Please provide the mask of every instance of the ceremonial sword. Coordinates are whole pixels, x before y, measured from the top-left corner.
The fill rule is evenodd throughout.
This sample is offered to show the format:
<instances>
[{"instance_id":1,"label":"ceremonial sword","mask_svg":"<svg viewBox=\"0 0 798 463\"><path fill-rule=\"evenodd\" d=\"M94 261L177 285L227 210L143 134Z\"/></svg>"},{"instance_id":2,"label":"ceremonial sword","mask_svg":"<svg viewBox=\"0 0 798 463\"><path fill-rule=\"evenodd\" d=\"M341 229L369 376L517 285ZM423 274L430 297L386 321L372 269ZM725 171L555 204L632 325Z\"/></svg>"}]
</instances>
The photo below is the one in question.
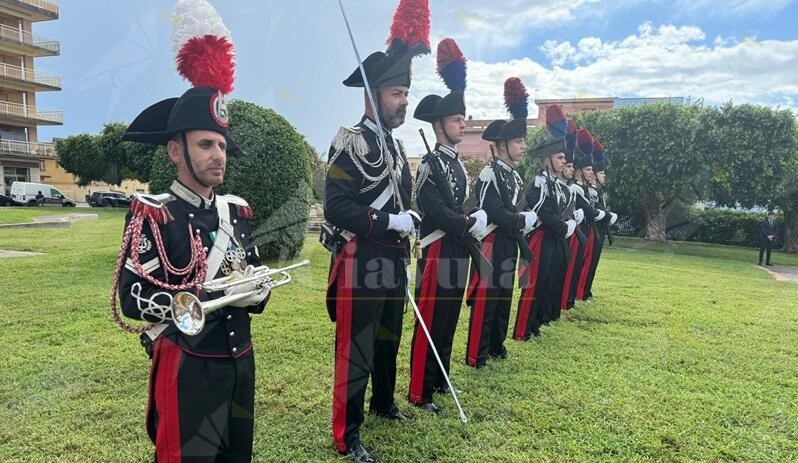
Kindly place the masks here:
<instances>
[{"instance_id":1,"label":"ceremonial sword","mask_svg":"<svg viewBox=\"0 0 798 463\"><path fill-rule=\"evenodd\" d=\"M468 420L462 408L456 393L432 339L425 322L410 290L410 277L409 260L405 266L407 282L405 287L406 295L412 306L421 327L428 341L440 369L441 373L445 379L459 412L459 418L465 424ZM346 14L342 0L338 0L339 5L348 33L358 64L359 69L363 80L368 100L375 118L375 122L377 126L378 136L382 145L383 155L387 149L387 146L382 127L381 120L361 58ZM395 197L398 202L400 210L405 211L399 188L399 183L395 175L394 169L389 164L389 182L393 188ZM390 151L386 154L390 155Z\"/></svg>"}]
</instances>

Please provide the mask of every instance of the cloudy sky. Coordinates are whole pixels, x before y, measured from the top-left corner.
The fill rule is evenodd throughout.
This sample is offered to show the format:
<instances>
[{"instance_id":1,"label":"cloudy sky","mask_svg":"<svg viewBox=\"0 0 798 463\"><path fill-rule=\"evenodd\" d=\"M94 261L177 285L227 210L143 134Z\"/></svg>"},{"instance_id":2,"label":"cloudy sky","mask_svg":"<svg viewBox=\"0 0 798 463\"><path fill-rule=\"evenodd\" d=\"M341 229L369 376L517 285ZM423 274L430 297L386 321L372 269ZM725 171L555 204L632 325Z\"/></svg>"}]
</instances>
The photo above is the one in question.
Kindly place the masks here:
<instances>
[{"instance_id":1,"label":"cloudy sky","mask_svg":"<svg viewBox=\"0 0 798 463\"><path fill-rule=\"evenodd\" d=\"M593 0L431 0L432 46L445 37L455 37L468 60L468 113L476 118L506 118L502 103L502 84L508 76L520 76L533 98L685 96L717 105L729 100L792 108L798 113L798 33L793 22L798 16L797 0L616 0L609 2ZM173 70L169 32L172 1L154 0L74 0L59 2L62 16L58 21L35 24L33 33L62 41L62 56L37 59L36 69L64 76L63 92L38 94L39 108L64 110L66 123L61 127L39 129L41 141L82 132L98 132L105 121L130 121L142 109L157 100L181 94L188 87ZM363 112L362 92L340 85L356 64L336 0L211 0L232 33L238 56L234 97L272 108L289 120L318 150L325 151L338 126L354 124ZM383 48L397 0L344 0L361 55ZM409 113L426 93L446 93L434 70L434 55L415 60ZM420 153L421 145L416 129L422 126L409 118L397 132L412 153Z\"/></svg>"}]
</instances>

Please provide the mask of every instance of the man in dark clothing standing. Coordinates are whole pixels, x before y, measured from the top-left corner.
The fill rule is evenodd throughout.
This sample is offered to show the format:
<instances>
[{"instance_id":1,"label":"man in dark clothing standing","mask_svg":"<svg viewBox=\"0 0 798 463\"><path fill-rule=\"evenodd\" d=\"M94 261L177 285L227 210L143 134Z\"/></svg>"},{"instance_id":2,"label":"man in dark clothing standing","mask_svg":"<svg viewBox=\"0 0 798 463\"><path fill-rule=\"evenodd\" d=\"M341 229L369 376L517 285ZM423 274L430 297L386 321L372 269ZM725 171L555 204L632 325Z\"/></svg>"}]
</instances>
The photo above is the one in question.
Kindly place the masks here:
<instances>
[{"instance_id":1,"label":"man in dark clothing standing","mask_svg":"<svg viewBox=\"0 0 798 463\"><path fill-rule=\"evenodd\" d=\"M148 107L131 123L121 140L165 146L170 161L176 165L177 177L166 194L156 195L137 194L129 209L115 276L114 293L118 292L124 316L153 323L137 329L122 321L113 295L111 308L115 321L125 331L142 333L141 342L152 359L151 363L146 425L158 462L252 462L255 408L255 361L251 337L251 315L263 313L270 293L268 284L259 289L257 282L241 283L220 292L197 288L200 284L224 275L247 276L261 263L248 220L254 213L245 200L237 196L216 194L213 189L223 183L228 153L241 153L228 131L230 120L224 96L232 90L233 61L232 46L220 19L208 3L184 1L175 8L175 29L187 33L185 42L176 40L178 71L195 86L178 98L165 99ZM189 290L202 302L210 301L223 306L207 314L203 325L193 325L173 312ZM212 65L217 72L210 78L204 71Z\"/></svg>"},{"instance_id":2,"label":"man in dark clothing standing","mask_svg":"<svg viewBox=\"0 0 798 463\"><path fill-rule=\"evenodd\" d=\"M409 238L416 226L408 209L412 192L412 181L403 144L393 136L393 131L404 123L411 77L411 61L414 55L429 53L429 29L428 6L425 15L419 15L402 1L395 14L387 51L370 53L343 83L346 87L363 89L365 102L364 115L354 127L342 127L334 139L329 154L325 190L325 228L339 230L330 246L333 252L328 282L327 309L335 325L335 360L332 411L332 431L334 444L339 453L349 455L356 463L377 463L377 459L361 445L360 428L364 420L364 403L369 377L373 383L369 408L370 413L390 420L403 421L409 420L395 405L396 361L401 337L403 313L405 307L409 257Z\"/></svg>"},{"instance_id":3,"label":"man in dark clothing standing","mask_svg":"<svg viewBox=\"0 0 798 463\"><path fill-rule=\"evenodd\" d=\"M772 266L771 259L771 254L777 231L775 220L775 215L773 211L769 211L766 219L760 224L760 238L759 257L758 264L762 265L763 256L766 250L766 266Z\"/></svg>"},{"instance_id":4,"label":"man in dark clothing standing","mask_svg":"<svg viewBox=\"0 0 798 463\"><path fill-rule=\"evenodd\" d=\"M465 211L463 204L469 193L469 183L465 169L458 156L456 146L463 138L466 109L464 101L465 79L465 58L453 39L447 38L438 43L438 72L450 90L449 94L443 97L434 94L424 97L417 106L414 117L431 124L437 141L434 150L424 157L418 171L415 188L416 203L422 216L421 239L422 256L418 261L416 299L423 321L430 333L444 368L448 374L454 336L458 321L469 270L469 245L476 246L487 226L487 215L483 210ZM408 400L426 412L438 413L442 410L433 402L433 392L449 393L447 384L417 317L411 348L410 382Z\"/></svg>"},{"instance_id":5,"label":"man in dark clothing standing","mask_svg":"<svg viewBox=\"0 0 798 463\"><path fill-rule=\"evenodd\" d=\"M496 153L494 160L481 171L476 190L480 208L486 212L489 225L481 246L482 252L491 263L493 271L480 274L472 271L472 278L468 289L467 302L471 308L471 314L466 351L466 364L476 368L484 367L488 358L506 359L508 354L504 344L509 323L517 257L524 234L531 232L538 218L534 211L517 212L516 205L522 190L522 180L514 167L522 158L526 150L527 118L527 91L518 77L510 77L505 83L505 105L513 116L510 122L495 121L486 128L482 138L492 143Z\"/></svg>"}]
</instances>

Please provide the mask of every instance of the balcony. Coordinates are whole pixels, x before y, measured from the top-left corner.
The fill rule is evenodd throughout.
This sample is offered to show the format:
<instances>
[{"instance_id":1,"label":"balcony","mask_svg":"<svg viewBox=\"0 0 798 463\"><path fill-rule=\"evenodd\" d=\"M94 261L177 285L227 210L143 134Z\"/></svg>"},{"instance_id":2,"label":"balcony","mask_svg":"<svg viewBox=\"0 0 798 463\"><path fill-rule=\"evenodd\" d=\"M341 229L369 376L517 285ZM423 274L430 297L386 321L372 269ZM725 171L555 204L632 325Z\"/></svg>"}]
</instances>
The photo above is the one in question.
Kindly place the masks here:
<instances>
[{"instance_id":1,"label":"balcony","mask_svg":"<svg viewBox=\"0 0 798 463\"><path fill-rule=\"evenodd\" d=\"M26 127L32 124L37 125L63 125L63 113L60 111L49 111L39 110L34 106L0 101L0 121L7 124L22 127Z\"/></svg>"},{"instance_id":2,"label":"balcony","mask_svg":"<svg viewBox=\"0 0 798 463\"><path fill-rule=\"evenodd\" d=\"M4 50L10 52L23 55L36 57L51 56L56 56L60 54L60 42L32 34L29 32L5 25L0 25L0 50Z\"/></svg>"},{"instance_id":3,"label":"balcony","mask_svg":"<svg viewBox=\"0 0 798 463\"><path fill-rule=\"evenodd\" d=\"M35 92L42 91L56 91L61 89L61 76L42 74L29 69L24 69L21 67L3 63L0 63L0 82L4 86L13 88L22 91L31 91Z\"/></svg>"},{"instance_id":4,"label":"balcony","mask_svg":"<svg viewBox=\"0 0 798 463\"><path fill-rule=\"evenodd\" d=\"M34 160L57 159L57 155L54 144L50 143L35 143L23 141L9 140L0 140L0 157L7 158L5 157L24 158Z\"/></svg>"},{"instance_id":5,"label":"balcony","mask_svg":"<svg viewBox=\"0 0 798 463\"><path fill-rule=\"evenodd\" d=\"M29 15L32 21L41 21L58 19L59 15L59 6L55 3L44 0L0 0L0 6L12 9L17 12Z\"/></svg>"}]
</instances>

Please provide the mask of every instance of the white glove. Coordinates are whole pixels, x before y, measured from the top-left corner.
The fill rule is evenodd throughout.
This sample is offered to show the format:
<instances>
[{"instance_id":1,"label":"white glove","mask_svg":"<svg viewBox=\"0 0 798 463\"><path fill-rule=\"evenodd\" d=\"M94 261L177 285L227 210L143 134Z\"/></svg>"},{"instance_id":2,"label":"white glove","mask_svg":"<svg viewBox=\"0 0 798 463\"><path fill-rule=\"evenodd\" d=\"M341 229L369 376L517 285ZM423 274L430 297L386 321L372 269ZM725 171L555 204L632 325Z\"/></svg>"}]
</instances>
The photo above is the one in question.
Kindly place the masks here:
<instances>
[{"instance_id":1,"label":"white glove","mask_svg":"<svg viewBox=\"0 0 798 463\"><path fill-rule=\"evenodd\" d=\"M414 222L412 216L406 212L403 212L399 214L390 214L389 217L388 229L393 230L404 236L410 235L414 230Z\"/></svg>"},{"instance_id":2,"label":"white glove","mask_svg":"<svg viewBox=\"0 0 798 463\"><path fill-rule=\"evenodd\" d=\"M602 210L598 209L597 212L595 219L595 221L600 221L606 216L606 212Z\"/></svg>"},{"instance_id":3,"label":"white glove","mask_svg":"<svg viewBox=\"0 0 798 463\"><path fill-rule=\"evenodd\" d=\"M267 298L270 292L270 287L266 284L259 288L258 284L263 282L253 281L251 282L232 286L225 290L225 296L234 295L259 290L259 291L247 297L229 304L229 306L242 308L257 305ZM247 277L252 275L254 268L252 265L248 265L242 274L236 271L231 274L236 275L235 279Z\"/></svg>"},{"instance_id":4,"label":"white glove","mask_svg":"<svg viewBox=\"0 0 798 463\"><path fill-rule=\"evenodd\" d=\"M565 222L567 226L566 239L571 237L575 231L577 224L575 220L569 220Z\"/></svg>"},{"instance_id":5,"label":"white glove","mask_svg":"<svg viewBox=\"0 0 798 463\"><path fill-rule=\"evenodd\" d=\"M577 224L581 224L583 222L585 214L584 213L583 209L579 208L581 209L576 209L574 212L574 216L577 223Z\"/></svg>"},{"instance_id":6,"label":"white glove","mask_svg":"<svg viewBox=\"0 0 798 463\"><path fill-rule=\"evenodd\" d=\"M486 230L487 226L487 215L485 211L480 209L469 216L469 217L473 217L477 220L472 227L468 231L472 236L478 239L482 238Z\"/></svg>"},{"instance_id":7,"label":"white glove","mask_svg":"<svg viewBox=\"0 0 798 463\"><path fill-rule=\"evenodd\" d=\"M610 225L614 225L618 218L618 216L616 213L610 212Z\"/></svg>"},{"instance_id":8,"label":"white glove","mask_svg":"<svg viewBox=\"0 0 798 463\"><path fill-rule=\"evenodd\" d=\"M523 232L524 234L528 233L533 230L538 220L537 214L533 211L523 211L520 213L524 218L525 223L524 225Z\"/></svg>"}]
</instances>

